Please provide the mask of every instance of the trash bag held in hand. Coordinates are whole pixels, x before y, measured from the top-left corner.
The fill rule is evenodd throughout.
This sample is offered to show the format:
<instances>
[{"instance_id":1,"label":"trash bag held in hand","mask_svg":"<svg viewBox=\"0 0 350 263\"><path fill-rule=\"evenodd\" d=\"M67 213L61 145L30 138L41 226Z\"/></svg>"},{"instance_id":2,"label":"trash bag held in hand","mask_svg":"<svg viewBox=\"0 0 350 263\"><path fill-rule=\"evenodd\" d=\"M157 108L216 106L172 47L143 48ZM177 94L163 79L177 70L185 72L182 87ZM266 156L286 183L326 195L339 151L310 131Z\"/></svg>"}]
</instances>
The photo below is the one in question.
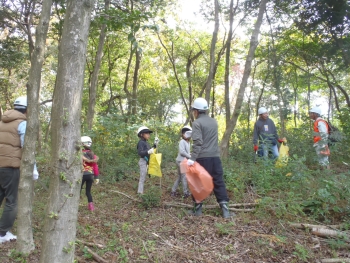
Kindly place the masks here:
<instances>
[{"instance_id":1,"label":"trash bag held in hand","mask_svg":"<svg viewBox=\"0 0 350 263\"><path fill-rule=\"evenodd\" d=\"M195 162L194 165L190 166L187 165L187 159L184 159L181 163L180 165L181 173L185 172L186 173L186 177L190 190L194 198L196 203L200 203L201 202L210 195L210 194L213 190L214 186L212 177L209 174L198 162Z\"/></svg>"},{"instance_id":2,"label":"trash bag held in hand","mask_svg":"<svg viewBox=\"0 0 350 263\"><path fill-rule=\"evenodd\" d=\"M286 166L288 162L289 152L289 147L283 143L282 143L279 150L279 156L277 161L275 165L277 167L281 167Z\"/></svg>"},{"instance_id":3,"label":"trash bag held in hand","mask_svg":"<svg viewBox=\"0 0 350 263\"><path fill-rule=\"evenodd\" d=\"M154 149L154 153L150 154L149 164L148 169L148 174L160 177L162 177L161 167L161 163L162 155L161 153L156 153L156 149Z\"/></svg>"}]
</instances>

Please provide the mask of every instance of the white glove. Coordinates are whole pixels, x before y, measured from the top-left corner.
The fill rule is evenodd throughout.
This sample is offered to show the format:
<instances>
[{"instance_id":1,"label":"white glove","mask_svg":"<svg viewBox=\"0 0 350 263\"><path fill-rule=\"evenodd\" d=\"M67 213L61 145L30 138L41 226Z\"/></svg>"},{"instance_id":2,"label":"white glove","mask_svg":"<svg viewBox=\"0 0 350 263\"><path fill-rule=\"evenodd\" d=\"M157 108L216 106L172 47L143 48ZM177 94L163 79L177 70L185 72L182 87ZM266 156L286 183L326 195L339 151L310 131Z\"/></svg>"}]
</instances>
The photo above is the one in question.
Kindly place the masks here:
<instances>
[{"instance_id":1,"label":"white glove","mask_svg":"<svg viewBox=\"0 0 350 263\"><path fill-rule=\"evenodd\" d=\"M189 158L187 162L188 166L190 166L194 165L194 162L196 162L190 159Z\"/></svg>"},{"instance_id":2,"label":"white glove","mask_svg":"<svg viewBox=\"0 0 350 263\"><path fill-rule=\"evenodd\" d=\"M99 179L96 179L94 180L96 185L99 184Z\"/></svg>"},{"instance_id":3,"label":"white glove","mask_svg":"<svg viewBox=\"0 0 350 263\"><path fill-rule=\"evenodd\" d=\"M152 148L148 150L148 154L150 154L154 153L154 148Z\"/></svg>"},{"instance_id":4,"label":"white glove","mask_svg":"<svg viewBox=\"0 0 350 263\"><path fill-rule=\"evenodd\" d=\"M155 143L157 145L159 142L160 141L158 137L155 137L154 141L154 145Z\"/></svg>"},{"instance_id":5,"label":"white glove","mask_svg":"<svg viewBox=\"0 0 350 263\"><path fill-rule=\"evenodd\" d=\"M39 178L39 174L37 170L38 169L34 169L33 174L33 180L37 180Z\"/></svg>"}]
</instances>

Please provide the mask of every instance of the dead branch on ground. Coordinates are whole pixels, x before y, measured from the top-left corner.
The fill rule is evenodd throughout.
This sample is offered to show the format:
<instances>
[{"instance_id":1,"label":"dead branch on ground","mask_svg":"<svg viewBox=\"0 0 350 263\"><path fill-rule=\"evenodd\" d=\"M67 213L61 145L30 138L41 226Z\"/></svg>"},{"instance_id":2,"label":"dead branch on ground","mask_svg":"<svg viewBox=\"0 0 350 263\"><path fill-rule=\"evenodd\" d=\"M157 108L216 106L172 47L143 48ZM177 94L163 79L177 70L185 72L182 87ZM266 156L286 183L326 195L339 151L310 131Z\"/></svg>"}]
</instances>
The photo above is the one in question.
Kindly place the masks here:
<instances>
[{"instance_id":1,"label":"dead branch on ground","mask_svg":"<svg viewBox=\"0 0 350 263\"><path fill-rule=\"evenodd\" d=\"M91 250L91 249L86 246L83 248L87 249L87 251L91 254L94 259L95 260L100 263L108 263L106 260L101 257L96 253Z\"/></svg>"},{"instance_id":2,"label":"dead branch on ground","mask_svg":"<svg viewBox=\"0 0 350 263\"><path fill-rule=\"evenodd\" d=\"M321 259L320 262L323 263L350 263L350 258L330 258L326 259Z\"/></svg>"}]
</instances>

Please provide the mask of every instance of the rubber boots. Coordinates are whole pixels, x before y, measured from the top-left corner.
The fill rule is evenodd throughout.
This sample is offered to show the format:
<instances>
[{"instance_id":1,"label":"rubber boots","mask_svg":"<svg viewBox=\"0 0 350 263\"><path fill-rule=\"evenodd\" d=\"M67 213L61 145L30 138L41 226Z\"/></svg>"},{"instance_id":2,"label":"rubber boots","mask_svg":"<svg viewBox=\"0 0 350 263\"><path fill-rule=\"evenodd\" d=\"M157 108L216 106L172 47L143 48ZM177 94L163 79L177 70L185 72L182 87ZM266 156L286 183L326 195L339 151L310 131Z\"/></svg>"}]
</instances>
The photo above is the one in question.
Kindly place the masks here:
<instances>
[{"instance_id":1,"label":"rubber boots","mask_svg":"<svg viewBox=\"0 0 350 263\"><path fill-rule=\"evenodd\" d=\"M228 207L228 203L226 202L220 202L219 204L222 210L222 214L223 218L228 218L236 216L235 213L231 212L231 214Z\"/></svg>"},{"instance_id":2,"label":"rubber boots","mask_svg":"<svg viewBox=\"0 0 350 263\"><path fill-rule=\"evenodd\" d=\"M189 212L190 215L199 216L203 215L202 214L202 203L195 203L194 206L195 207L191 210Z\"/></svg>"},{"instance_id":3,"label":"rubber boots","mask_svg":"<svg viewBox=\"0 0 350 263\"><path fill-rule=\"evenodd\" d=\"M89 202L88 205L88 210L93 211L94 211L94 203L93 202Z\"/></svg>"}]
</instances>

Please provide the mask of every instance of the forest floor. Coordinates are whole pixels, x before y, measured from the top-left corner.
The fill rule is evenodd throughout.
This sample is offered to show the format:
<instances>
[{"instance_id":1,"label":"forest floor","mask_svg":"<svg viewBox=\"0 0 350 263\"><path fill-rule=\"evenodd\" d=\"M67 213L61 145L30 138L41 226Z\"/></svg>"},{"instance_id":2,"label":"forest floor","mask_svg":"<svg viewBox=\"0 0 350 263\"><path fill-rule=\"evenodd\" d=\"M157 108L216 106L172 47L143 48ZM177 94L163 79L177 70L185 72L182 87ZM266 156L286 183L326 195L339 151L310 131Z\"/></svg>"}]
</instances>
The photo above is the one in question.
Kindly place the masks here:
<instances>
[{"instance_id":1,"label":"forest floor","mask_svg":"<svg viewBox=\"0 0 350 263\"><path fill-rule=\"evenodd\" d=\"M266 209L247 212L236 211L236 217L228 219L223 219L219 208L204 209L202 217L195 217L188 215L189 208L175 206L175 202L192 206L191 198L185 199L178 197L174 198L170 196L170 189L176 177L175 172L166 172L162 178L148 178L144 189L161 189L162 195L160 206L146 209L137 193L138 174L131 175L128 180L116 182L112 184L103 181L103 176L99 185L93 185L92 191L96 210L92 212L88 211L86 198L83 190L80 200L77 229L76 262L133 262L204 263L235 262L239 263L288 262L322 262L326 258L346 258L350 260L349 243L342 248L332 245L327 239L313 235L310 231L290 227L288 220L281 220L274 216L273 212ZM48 192L43 182L36 182L34 205L34 235L36 250L27 256L19 255L15 253L16 241L0 244L0 262L4 263L21 262L39 262L41 247L44 209L48 196ZM255 195L253 189L247 189L245 203L254 203L259 197ZM205 201L205 205L217 205L214 194ZM230 196L231 204L235 203L234 197ZM12 231L16 235L16 224ZM304 222L302 223L316 224L316 222Z\"/></svg>"}]
</instances>

